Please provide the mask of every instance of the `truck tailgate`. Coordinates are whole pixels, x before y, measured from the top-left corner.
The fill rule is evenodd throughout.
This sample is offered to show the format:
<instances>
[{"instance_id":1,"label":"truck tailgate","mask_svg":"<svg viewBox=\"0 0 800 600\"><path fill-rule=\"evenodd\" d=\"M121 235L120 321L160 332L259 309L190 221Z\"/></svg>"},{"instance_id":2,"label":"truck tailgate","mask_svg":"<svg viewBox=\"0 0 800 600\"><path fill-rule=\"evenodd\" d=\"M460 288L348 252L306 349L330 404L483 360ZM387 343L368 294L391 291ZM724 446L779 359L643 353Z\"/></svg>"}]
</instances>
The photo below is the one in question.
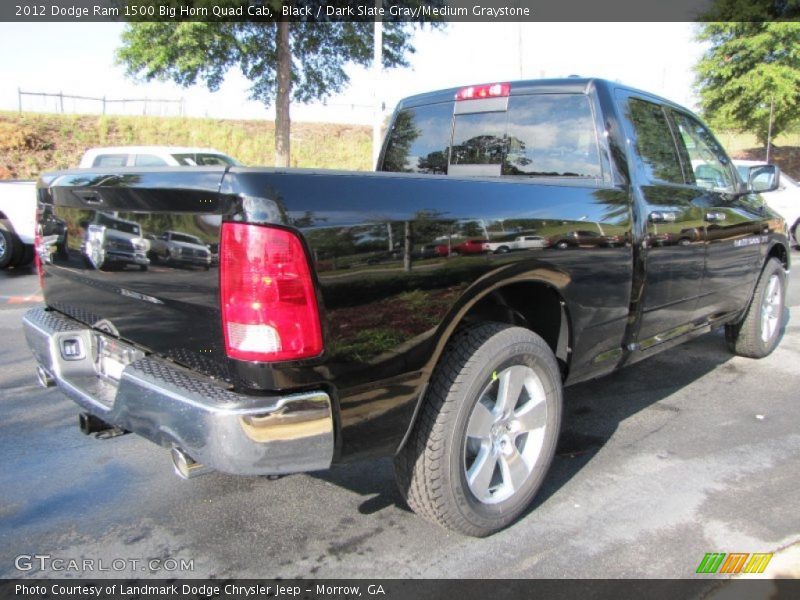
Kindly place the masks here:
<instances>
[{"instance_id":1,"label":"truck tailgate","mask_svg":"<svg viewBox=\"0 0 800 600\"><path fill-rule=\"evenodd\" d=\"M218 248L222 216L233 211L236 200L219 194L224 168L195 168L182 170L144 169L132 170L87 170L66 172L47 177L40 214L42 241L39 256L43 264L43 288L47 305L79 321L216 378L228 379L219 308Z\"/></svg>"}]
</instances>

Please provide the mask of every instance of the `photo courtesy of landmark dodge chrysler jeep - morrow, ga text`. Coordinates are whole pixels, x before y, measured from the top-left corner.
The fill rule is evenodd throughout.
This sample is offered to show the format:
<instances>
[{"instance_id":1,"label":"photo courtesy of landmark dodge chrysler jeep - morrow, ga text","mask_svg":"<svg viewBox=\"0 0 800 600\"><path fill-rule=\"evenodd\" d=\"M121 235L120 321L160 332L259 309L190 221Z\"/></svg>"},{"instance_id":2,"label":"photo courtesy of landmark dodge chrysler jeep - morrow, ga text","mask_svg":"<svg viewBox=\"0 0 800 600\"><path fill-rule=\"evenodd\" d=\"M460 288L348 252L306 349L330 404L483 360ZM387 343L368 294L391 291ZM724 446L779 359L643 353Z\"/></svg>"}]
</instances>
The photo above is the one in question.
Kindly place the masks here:
<instances>
[{"instance_id":1,"label":"photo courtesy of landmark dodge chrysler jeep - morrow, ga text","mask_svg":"<svg viewBox=\"0 0 800 600\"><path fill-rule=\"evenodd\" d=\"M687 110L659 97L604 80L571 78L472 86L429 93L402 100L395 111L375 173L232 167L86 169L47 174L39 185L40 214L54 214L78 240L99 211L139 224L142 231L183 231L218 249L218 269L178 269L169 261L147 271L94 269L75 251L40 243L37 250L46 308L28 311L23 324L42 385L57 385L80 406L83 431L134 432L171 450L176 471L187 478L212 470L241 475L270 475L325 469L358 459L393 455L399 488L413 510L435 522L468 535L485 536L513 522L533 500L553 459L562 416L562 387L606 374L720 326L733 353L754 358L767 356L781 339L789 250L785 222L744 182L708 128ZM567 241L504 252L443 252L475 239L489 244L512 236ZM759 170L761 192L777 187L777 171L765 186Z\"/></svg>"}]
</instances>

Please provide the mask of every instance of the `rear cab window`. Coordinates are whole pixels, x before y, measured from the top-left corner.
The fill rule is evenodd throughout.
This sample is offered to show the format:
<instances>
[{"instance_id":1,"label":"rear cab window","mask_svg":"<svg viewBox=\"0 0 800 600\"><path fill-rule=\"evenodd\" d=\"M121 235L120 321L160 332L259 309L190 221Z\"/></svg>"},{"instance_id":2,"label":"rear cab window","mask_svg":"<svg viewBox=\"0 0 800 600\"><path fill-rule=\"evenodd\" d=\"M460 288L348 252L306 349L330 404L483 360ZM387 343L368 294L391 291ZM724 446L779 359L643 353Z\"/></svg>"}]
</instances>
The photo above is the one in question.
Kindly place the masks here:
<instances>
[{"instance_id":1,"label":"rear cab window","mask_svg":"<svg viewBox=\"0 0 800 600\"><path fill-rule=\"evenodd\" d=\"M443 174L462 176L491 176L565 179L595 181L603 178L603 170L595 120L590 99L584 93L534 93L487 100L471 100L430 105L401 110L396 116L388 138L381 171Z\"/></svg>"},{"instance_id":2,"label":"rear cab window","mask_svg":"<svg viewBox=\"0 0 800 600\"><path fill-rule=\"evenodd\" d=\"M92 167L123 167L127 165L129 154L101 154L96 156L92 163Z\"/></svg>"},{"instance_id":3,"label":"rear cab window","mask_svg":"<svg viewBox=\"0 0 800 600\"><path fill-rule=\"evenodd\" d=\"M167 161L160 157L155 155L149 154L136 154L135 159L134 166L141 167L156 167L167 166Z\"/></svg>"},{"instance_id":4,"label":"rear cab window","mask_svg":"<svg viewBox=\"0 0 800 600\"><path fill-rule=\"evenodd\" d=\"M182 166L240 166L235 160L225 155L206 153L184 153L180 154L173 154L172 157Z\"/></svg>"},{"instance_id":5,"label":"rear cab window","mask_svg":"<svg viewBox=\"0 0 800 600\"><path fill-rule=\"evenodd\" d=\"M382 164L382 171L413 173L448 174L448 158L453 112L453 103L449 102L418 107L401 111L395 117L387 143Z\"/></svg>"},{"instance_id":6,"label":"rear cab window","mask_svg":"<svg viewBox=\"0 0 800 600\"><path fill-rule=\"evenodd\" d=\"M628 102L627 106L635 137L636 154L639 160L647 181L653 183L657 182L679 184L686 183L684 174L676 143L666 113L661 105L632 96Z\"/></svg>"}]
</instances>

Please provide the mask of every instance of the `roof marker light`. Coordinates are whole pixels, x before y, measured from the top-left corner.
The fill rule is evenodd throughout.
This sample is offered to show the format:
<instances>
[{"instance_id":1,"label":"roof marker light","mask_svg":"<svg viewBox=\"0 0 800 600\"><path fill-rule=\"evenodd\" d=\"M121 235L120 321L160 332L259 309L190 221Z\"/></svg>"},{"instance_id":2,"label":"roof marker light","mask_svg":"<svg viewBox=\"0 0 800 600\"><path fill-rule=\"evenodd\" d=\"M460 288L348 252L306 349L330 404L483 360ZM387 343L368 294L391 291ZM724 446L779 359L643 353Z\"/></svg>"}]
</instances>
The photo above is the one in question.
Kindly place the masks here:
<instances>
[{"instance_id":1,"label":"roof marker light","mask_svg":"<svg viewBox=\"0 0 800 600\"><path fill-rule=\"evenodd\" d=\"M511 84L507 83L495 83L486 85L470 86L460 89L455 96L456 101L473 100L500 97L506 97L510 95Z\"/></svg>"}]
</instances>

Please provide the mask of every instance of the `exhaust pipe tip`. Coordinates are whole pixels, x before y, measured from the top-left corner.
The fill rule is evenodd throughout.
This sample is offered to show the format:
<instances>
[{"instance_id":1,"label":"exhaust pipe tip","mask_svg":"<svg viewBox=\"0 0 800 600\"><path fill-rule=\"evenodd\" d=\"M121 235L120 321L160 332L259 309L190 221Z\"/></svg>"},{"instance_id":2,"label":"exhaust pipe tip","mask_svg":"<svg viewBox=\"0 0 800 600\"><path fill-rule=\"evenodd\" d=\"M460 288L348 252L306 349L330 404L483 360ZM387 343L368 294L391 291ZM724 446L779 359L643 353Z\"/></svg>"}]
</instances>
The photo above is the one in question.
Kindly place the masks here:
<instances>
[{"instance_id":1,"label":"exhaust pipe tip","mask_svg":"<svg viewBox=\"0 0 800 600\"><path fill-rule=\"evenodd\" d=\"M37 380L40 386L44 388L48 388L55 385L55 381L53 377L42 366L38 366L36 370L36 374Z\"/></svg>"},{"instance_id":2,"label":"exhaust pipe tip","mask_svg":"<svg viewBox=\"0 0 800 600\"><path fill-rule=\"evenodd\" d=\"M182 449L177 447L172 447L171 454L174 470L176 475L183 479L188 479L210 473L214 470L210 467L197 462Z\"/></svg>"}]
</instances>

